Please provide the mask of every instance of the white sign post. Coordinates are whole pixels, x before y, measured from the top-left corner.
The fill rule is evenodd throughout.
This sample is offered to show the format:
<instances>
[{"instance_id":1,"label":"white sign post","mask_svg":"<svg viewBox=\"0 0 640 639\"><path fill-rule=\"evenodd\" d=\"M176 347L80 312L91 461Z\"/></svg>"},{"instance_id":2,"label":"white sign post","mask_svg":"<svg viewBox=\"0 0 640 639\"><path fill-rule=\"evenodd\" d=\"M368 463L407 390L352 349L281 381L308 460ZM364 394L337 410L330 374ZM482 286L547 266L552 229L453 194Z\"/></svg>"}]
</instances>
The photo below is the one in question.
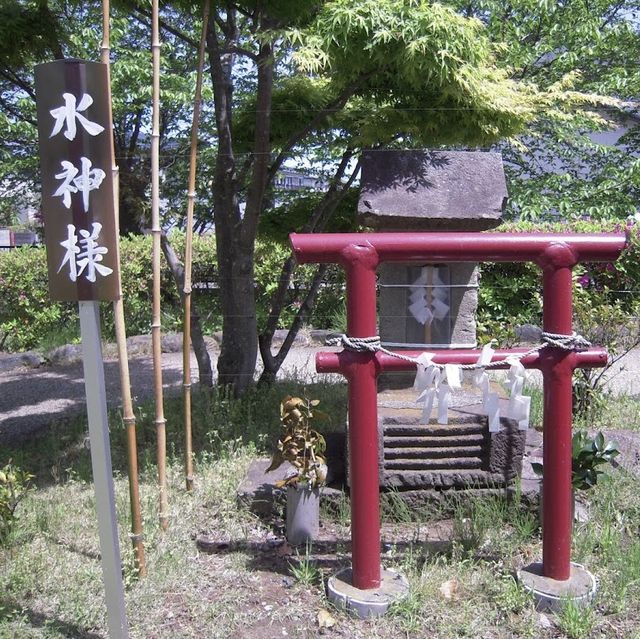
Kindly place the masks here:
<instances>
[{"instance_id":1,"label":"white sign post","mask_svg":"<svg viewBox=\"0 0 640 639\"><path fill-rule=\"evenodd\" d=\"M124 590L121 572L122 568L118 537L109 435L103 362L101 349L100 330L99 301L79 301L79 309L83 356L83 362L94 488L95 491L103 577L105 588L109 636L113 639L127 638L128 634L124 597Z\"/></svg>"},{"instance_id":2,"label":"white sign post","mask_svg":"<svg viewBox=\"0 0 640 639\"><path fill-rule=\"evenodd\" d=\"M119 296L117 246L112 177L107 168L113 165L110 138L112 131L108 101L108 75L106 65L78 60L59 60L36 67L35 78L43 194L42 200L51 298L59 300L78 300L81 331L86 398L99 535L109 634L111 639L126 639L128 635L116 514L100 331L99 300L115 300Z\"/></svg>"}]
</instances>

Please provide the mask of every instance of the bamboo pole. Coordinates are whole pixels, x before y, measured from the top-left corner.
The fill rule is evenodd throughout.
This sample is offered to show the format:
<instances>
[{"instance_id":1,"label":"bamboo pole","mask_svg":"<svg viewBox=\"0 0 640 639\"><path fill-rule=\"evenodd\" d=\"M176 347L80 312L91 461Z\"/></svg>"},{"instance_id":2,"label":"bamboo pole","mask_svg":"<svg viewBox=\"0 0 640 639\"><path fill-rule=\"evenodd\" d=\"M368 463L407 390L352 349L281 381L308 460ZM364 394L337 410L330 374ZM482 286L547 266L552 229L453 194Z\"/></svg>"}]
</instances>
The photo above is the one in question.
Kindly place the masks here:
<instances>
[{"instance_id":1,"label":"bamboo pole","mask_svg":"<svg viewBox=\"0 0 640 639\"><path fill-rule=\"evenodd\" d=\"M143 532L139 490L136 433L136 424L131 393L124 312L121 275L118 269L118 283L119 295L113 304L123 409L123 418L126 428L128 471L131 517L131 537L138 574L143 577L147 574L143 537ZM101 62L107 66L109 98L109 122L112 123L112 111L110 69L110 7L109 0L103 0L102 6L103 16L103 35L100 51ZM112 130L110 136L116 234L119 239L119 170L116 162L113 135ZM116 244L118 265L120 263L119 240Z\"/></svg>"},{"instance_id":2,"label":"bamboo pole","mask_svg":"<svg viewBox=\"0 0 640 639\"><path fill-rule=\"evenodd\" d=\"M191 327L192 257L193 225L196 179L198 132L201 108L202 81L206 40L208 24L210 1L205 0L203 6L203 20L199 52L193 116L191 132L190 162L187 197L187 213L185 247L183 296L184 308L183 331L183 387L184 409L185 465L186 490L191 491L194 483L193 466L191 407L191 381L190 358Z\"/></svg>"},{"instance_id":3,"label":"bamboo pole","mask_svg":"<svg viewBox=\"0 0 640 639\"><path fill-rule=\"evenodd\" d=\"M162 529L166 530L168 526L168 504L166 470L166 423L163 407L162 365L161 356L161 330L160 297L161 293L160 272L161 232L159 210L159 115L160 69L159 11L158 0L152 0L152 54L153 76L152 107L151 160L152 184L152 199L151 203L152 213L153 263L152 343L154 375L155 407L155 421L157 437L157 454L159 501L159 522Z\"/></svg>"}]
</instances>

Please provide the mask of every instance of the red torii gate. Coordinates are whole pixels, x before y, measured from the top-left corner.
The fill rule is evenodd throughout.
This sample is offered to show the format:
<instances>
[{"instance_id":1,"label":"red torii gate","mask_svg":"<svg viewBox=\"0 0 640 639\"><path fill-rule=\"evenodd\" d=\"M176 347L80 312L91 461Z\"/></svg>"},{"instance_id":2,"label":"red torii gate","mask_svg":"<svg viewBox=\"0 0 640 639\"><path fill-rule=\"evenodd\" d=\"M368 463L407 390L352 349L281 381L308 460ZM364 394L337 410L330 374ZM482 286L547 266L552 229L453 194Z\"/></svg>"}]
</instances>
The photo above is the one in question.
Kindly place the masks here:
<instances>
[{"instance_id":1,"label":"red torii gate","mask_svg":"<svg viewBox=\"0 0 640 639\"><path fill-rule=\"evenodd\" d=\"M350 337L365 338L377 335L376 270L381 262L534 262L543 271L543 331L572 336L572 268L580 262L615 261L625 246L625 235L602 234L422 233L290 234L290 241L298 263L339 263L345 268L347 287L347 332ZM342 373L348 380L349 439L351 484L352 583L355 588L366 591L379 588L381 583L377 415L377 377L381 372L414 370L416 365L381 352L356 352L344 350L339 353L322 352L316 355L316 371L324 373ZM545 476L543 487L543 576L563 582L570 578L572 436L572 375L575 368L603 367L609 357L605 348L568 351L549 346L521 360L524 366L541 370L544 382L543 457ZM471 364L479 360L480 350L437 351L433 363ZM527 351L520 349L498 350L493 357L494 361ZM419 351L401 351L406 355L418 357Z\"/></svg>"}]
</instances>

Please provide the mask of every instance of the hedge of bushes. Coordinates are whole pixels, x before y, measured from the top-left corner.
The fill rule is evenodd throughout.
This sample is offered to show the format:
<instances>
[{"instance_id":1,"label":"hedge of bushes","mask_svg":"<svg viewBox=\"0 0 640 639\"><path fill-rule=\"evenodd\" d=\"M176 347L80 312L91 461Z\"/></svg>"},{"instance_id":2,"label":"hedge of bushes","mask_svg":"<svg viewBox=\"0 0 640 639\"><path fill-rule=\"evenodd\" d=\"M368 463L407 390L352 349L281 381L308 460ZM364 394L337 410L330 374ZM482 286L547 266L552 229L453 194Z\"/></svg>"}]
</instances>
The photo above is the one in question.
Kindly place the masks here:
<instances>
[{"instance_id":1,"label":"hedge of bushes","mask_svg":"<svg viewBox=\"0 0 640 639\"><path fill-rule=\"evenodd\" d=\"M21 350L39 347L43 349L76 339L78 335L76 304L51 302L48 297L45 249L29 247L0 253L0 350ZM541 311L541 287L539 270L533 264L483 264L478 318L479 340L484 341L494 337L506 342L512 337L515 326L529 322L540 325ZM576 270L577 301L587 308L595 308L605 303L615 307L617 313L631 315L638 306L640 283L640 224L626 228L632 242L615 264L580 265ZM151 238L147 236L125 237L121 242L122 277L128 335L149 333L151 320ZM262 240L257 243L255 267L259 325L263 324L269 311L269 300L278 280L280 265L291 252L286 244L273 240ZM341 269L331 270L317 302L311 322L317 328L329 328L343 307L344 281ZM621 223L580 221L572 223L541 224L523 223L502 225L499 231L582 232L625 231ZM194 237L193 282L216 282L215 239L211 236ZM163 259L162 282L163 330L179 330L181 323L179 294ZM219 299L214 289L194 288L194 305L200 312L205 332L210 333L221 328ZM103 330L105 339L112 339L114 334L113 318L110 305L103 304ZM281 327L287 327L296 310L293 288L291 302L281 316ZM302 288L315 267L305 266L297 270L295 285ZM170 241L179 255L183 252L184 235L174 232Z\"/></svg>"},{"instance_id":2,"label":"hedge of bushes","mask_svg":"<svg viewBox=\"0 0 640 639\"><path fill-rule=\"evenodd\" d=\"M52 346L77 340L79 334L77 305L73 303L53 302L49 299L45 250L43 247L27 247L0 253L0 350L15 351L36 348L46 349ZM151 236L129 236L121 240L121 268L126 327L129 335L150 333L152 283ZM258 306L258 321L261 326L267 318L270 296L277 283L282 262L291 253L287 245L274 241L259 241L256 248L256 291ZM215 237L208 235L194 238L193 257L193 282L216 283ZM179 330L182 324L179 294L169 269L162 258L162 323L164 331ZM200 314L206 334L222 328L218 294L215 289L193 287L193 304ZM335 286L323 287L311 322L320 327L326 327L332 315L342 303L341 274L335 270L332 274ZM103 334L104 339L113 339L115 331L111 304L102 304ZM313 266L304 266L297 271L296 284L304 289L304 280L313 272ZM183 255L184 234L172 233L170 240L178 255ZM282 314L281 327L287 326L296 310L296 304L292 301Z\"/></svg>"},{"instance_id":3,"label":"hedge of bushes","mask_svg":"<svg viewBox=\"0 0 640 639\"><path fill-rule=\"evenodd\" d=\"M588 309L602 308L602 316L613 316L629 320L637 318L640 296L640 224L627 224L614 220L602 221L579 220L570 222L544 223L515 223L505 224L496 230L504 232L583 233L618 232L626 233L630 241L618 260L613 263L595 263L578 265L575 269L574 303L577 323L584 324L586 319L579 316ZM535 265L528 263L487 263L482 266L478 314L478 336L482 342L494 337L503 343L515 339L515 327L525 323L530 323L540 326L542 319L542 293L541 272Z\"/></svg>"}]
</instances>

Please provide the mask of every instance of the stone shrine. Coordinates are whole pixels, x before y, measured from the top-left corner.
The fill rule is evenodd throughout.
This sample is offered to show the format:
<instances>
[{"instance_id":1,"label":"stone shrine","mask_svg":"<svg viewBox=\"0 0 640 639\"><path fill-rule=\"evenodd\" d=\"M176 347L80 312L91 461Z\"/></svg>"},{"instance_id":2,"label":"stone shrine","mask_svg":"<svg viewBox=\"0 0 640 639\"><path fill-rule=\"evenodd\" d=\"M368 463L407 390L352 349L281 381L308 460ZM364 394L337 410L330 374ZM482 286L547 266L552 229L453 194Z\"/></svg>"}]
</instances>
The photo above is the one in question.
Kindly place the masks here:
<instances>
[{"instance_id":1,"label":"stone shrine","mask_svg":"<svg viewBox=\"0 0 640 639\"><path fill-rule=\"evenodd\" d=\"M500 153L447 151L406 151L384 150L364 152L362 160L362 184L358 210L358 221L376 231L482 231L497 227L501 222L508 192ZM478 269L475 263L427 264L385 264L379 269L380 305L380 334L383 343L394 348L413 348L425 346L474 348L476 344L475 313L477 306Z\"/></svg>"},{"instance_id":2,"label":"stone shrine","mask_svg":"<svg viewBox=\"0 0 640 639\"><path fill-rule=\"evenodd\" d=\"M502 418L500 432L489 432L487 418L480 413L477 394L465 389L454 394L449 410L449 424L420 424L420 412L414 393L406 389L413 384L413 375L381 375L379 382L379 474L381 487L401 491L404 496L420 498L424 490L483 489L507 486L520 472L526 435L513 420ZM506 183L501 154L487 152L374 150L363 153L361 194L358 206L358 221L376 231L410 232L484 231L500 225L507 196ZM410 349L475 348L478 271L477 263L418 264L414 263L383 263L378 271L379 299L379 332L383 345L394 350Z\"/></svg>"}]
</instances>

